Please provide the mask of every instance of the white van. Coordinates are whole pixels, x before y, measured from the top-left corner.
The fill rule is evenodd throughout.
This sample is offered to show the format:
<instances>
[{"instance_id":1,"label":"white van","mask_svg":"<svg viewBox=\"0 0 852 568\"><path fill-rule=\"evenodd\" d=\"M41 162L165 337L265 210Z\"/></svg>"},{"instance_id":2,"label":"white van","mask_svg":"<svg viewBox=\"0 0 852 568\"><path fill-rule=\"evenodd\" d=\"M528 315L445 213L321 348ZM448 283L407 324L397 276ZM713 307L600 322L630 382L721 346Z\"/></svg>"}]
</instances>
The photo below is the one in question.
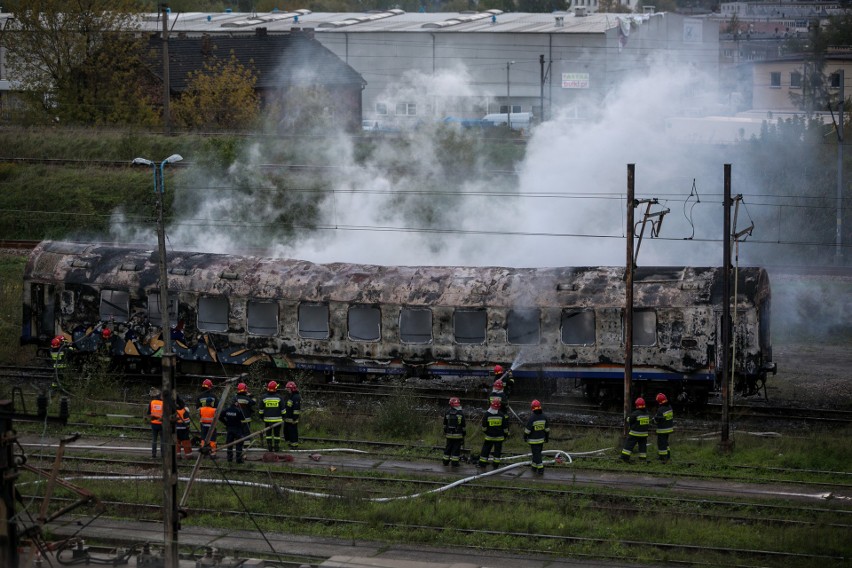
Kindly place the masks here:
<instances>
[{"instance_id":1,"label":"white van","mask_svg":"<svg viewBox=\"0 0 852 568\"><path fill-rule=\"evenodd\" d=\"M483 123L495 126L508 126L511 118L511 128L514 130L521 130L528 131L532 125L533 116L531 112L520 112L507 115L507 113L495 113L485 115L482 119Z\"/></svg>"}]
</instances>

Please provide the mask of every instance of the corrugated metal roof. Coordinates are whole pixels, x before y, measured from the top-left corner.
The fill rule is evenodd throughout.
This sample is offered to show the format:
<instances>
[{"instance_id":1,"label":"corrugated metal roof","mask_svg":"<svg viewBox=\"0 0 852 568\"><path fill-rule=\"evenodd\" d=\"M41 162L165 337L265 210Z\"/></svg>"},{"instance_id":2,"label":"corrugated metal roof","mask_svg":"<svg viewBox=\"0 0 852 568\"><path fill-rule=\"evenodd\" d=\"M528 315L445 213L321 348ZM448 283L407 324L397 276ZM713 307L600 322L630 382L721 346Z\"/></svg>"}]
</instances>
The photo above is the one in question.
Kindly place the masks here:
<instances>
[{"instance_id":1,"label":"corrugated metal roof","mask_svg":"<svg viewBox=\"0 0 852 568\"><path fill-rule=\"evenodd\" d=\"M279 33L288 31L293 27L315 29L317 33L332 33L343 30L348 33L387 32L428 33L479 32L498 33L599 34L617 26L618 17L648 17L641 15L595 13L584 16L576 16L572 13L503 13L498 10L474 12L409 13L397 9L374 12L328 12L318 13L303 9L292 12L248 13L171 13L169 27L174 32L199 33L220 33L250 31L257 27L266 27L269 33ZM163 26L156 14L146 14L139 20L144 29L158 32Z\"/></svg>"}]
</instances>

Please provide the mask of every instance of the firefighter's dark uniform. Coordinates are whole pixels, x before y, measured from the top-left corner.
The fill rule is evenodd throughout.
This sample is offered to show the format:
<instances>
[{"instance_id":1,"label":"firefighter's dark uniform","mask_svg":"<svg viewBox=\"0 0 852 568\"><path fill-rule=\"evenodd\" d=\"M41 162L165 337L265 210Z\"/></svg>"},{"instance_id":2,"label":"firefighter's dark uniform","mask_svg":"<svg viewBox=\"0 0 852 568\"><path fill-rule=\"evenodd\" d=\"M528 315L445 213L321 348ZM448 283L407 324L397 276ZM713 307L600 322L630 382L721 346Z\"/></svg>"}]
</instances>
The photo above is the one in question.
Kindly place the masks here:
<instances>
[{"instance_id":1,"label":"firefighter's dark uniform","mask_svg":"<svg viewBox=\"0 0 852 568\"><path fill-rule=\"evenodd\" d=\"M626 438L624 446L620 456L622 460L629 462L634 448L638 443L638 457L644 460L647 456L647 442L650 419L649 414L645 408L641 408L633 411L628 418L629 432Z\"/></svg>"},{"instance_id":2,"label":"firefighter's dark uniform","mask_svg":"<svg viewBox=\"0 0 852 568\"><path fill-rule=\"evenodd\" d=\"M209 440L210 456L215 458L217 445L216 438L217 434L215 424L216 407L207 406L207 401L203 401L203 405L199 409L201 430L202 448L207 444L208 434Z\"/></svg>"},{"instance_id":3,"label":"firefighter's dark uniform","mask_svg":"<svg viewBox=\"0 0 852 568\"><path fill-rule=\"evenodd\" d=\"M299 446L298 426L301 412L301 397L300 392L296 391L290 393L287 398L285 405L284 422L284 438L292 450Z\"/></svg>"},{"instance_id":4,"label":"firefighter's dark uniform","mask_svg":"<svg viewBox=\"0 0 852 568\"><path fill-rule=\"evenodd\" d=\"M540 475L544 474L544 467L542 457L543 446L549 439L550 428L548 419L541 409L533 410L524 428L524 439L530 446L532 457L531 462L531 466L536 473Z\"/></svg>"},{"instance_id":5,"label":"firefighter's dark uniform","mask_svg":"<svg viewBox=\"0 0 852 568\"><path fill-rule=\"evenodd\" d=\"M493 466L496 470L501 464L502 446L506 438L508 429L508 420L506 415L499 410L495 411L490 407L485 413L483 417L481 426L484 439L478 463L478 467L487 467L489 456L493 456Z\"/></svg>"},{"instance_id":6,"label":"firefighter's dark uniform","mask_svg":"<svg viewBox=\"0 0 852 568\"><path fill-rule=\"evenodd\" d=\"M668 402L659 406L653 420L656 425L657 441L658 454L659 460L665 463L669 461L671 455L668 443L669 435L673 433L673 423L674 415L672 407Z\"/></svg>"},{"instance_id":7,"label":"firefighter's dark uniform","mask_svg":"<svg viewBox=\"0 0 852 568\"><path fill-rule=\"evenodd\" d=\"M450 407L445 414L443 422L443 429L446 440L446 443L443 458L443 464L458 467L460 464L460 455L466 432L466 420L461 407Z\"/></svg>"},{"instance_id":8,"label":"firefighter's dark uniform","mask_svg":"<svg viewBox=\"0 0 852 568\"><path fill-rule=\"evenodd\" d=\"M241 439L244 437L243 411L239 402L235 402L223 411L220 416L220 420L226 426L227 461L230 462L234 461L234 455L236 452L236 463L240 464L244 462L244 442L240 441L232 446L231 443Z\"/></svg>"},{"instance_id":9,"label":"firefighter's dark uniform","mask_svg":"<svg viewBox=\"0 0 852 568\"><path fill-rule=\"evenodd\" d=\"M251 432L251 424L255 409L256 402L252 396L247 392L239 393L235 396L235 402L239 403L242 414L243 432L243 436L248 436Z\"/></svg>"},{"instance_id":10,"label":"firefighter's dark uniform","mask_svg":"<svg viewBox=\"0 0 852 568\"><path fill-rule=\"evenodd\" d=\"M281 431L283 419L284 405L284 401L281 395L276 392L268 392L259 400L259 414L262 418L264 423L264 427L268 427L272 426L272 428L266 432L265 438L268 452L277 452L280 450L281 438Z\"/></svg>"},{"instance_id":11,"label":"firefighter's dark uniform","mask_svg":"<svg viewBox=\"0 0 852 568\"><path fill-rule=\"evenodd\" d=\"M152 459L157 457L158 440L162 450L163 428L163 412L164 404L162 399L158 397L153 399L149 402L147 414L150 421L152 433L152 445L151 447Z\"/></svg>"},{"instance_id":12,"label":"firefighter's dark uniform","mask_svg":"<svg viewBox=\"0 0 852 568\"><path fill-rule=\"evenodd\" d=\"M218 407L219 401L218 397L214 393L212 389L203 389L196 397L195 404L196 410L200 410L203 406L207 406L211 407L215 409Z\"/></svg>"}]
</instances>

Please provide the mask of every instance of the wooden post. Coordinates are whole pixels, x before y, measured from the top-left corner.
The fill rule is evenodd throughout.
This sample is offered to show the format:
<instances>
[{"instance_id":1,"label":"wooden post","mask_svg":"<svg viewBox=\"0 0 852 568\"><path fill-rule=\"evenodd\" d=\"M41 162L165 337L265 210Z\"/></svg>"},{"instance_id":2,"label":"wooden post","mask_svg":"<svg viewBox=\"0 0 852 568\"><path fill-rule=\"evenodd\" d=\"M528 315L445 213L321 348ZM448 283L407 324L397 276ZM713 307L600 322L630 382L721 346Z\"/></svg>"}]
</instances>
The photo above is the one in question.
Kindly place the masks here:
<instances>
[{"instance_id":1,"label":"wooden post","mask_svg":"<svg viewBox=\"0 0 852 568\"><path fill-rule=\"evenodd\" d=\"M627 164L627 239L625 285L625 303L624 322L625 338L624 385L624 415L623 434L627 436L628 430L627 419L632 410L631 402L632 378L633 309L634 238L634 220L635 198L634 182L635 176L635 164Z\"/></svg>"}]
</instances>

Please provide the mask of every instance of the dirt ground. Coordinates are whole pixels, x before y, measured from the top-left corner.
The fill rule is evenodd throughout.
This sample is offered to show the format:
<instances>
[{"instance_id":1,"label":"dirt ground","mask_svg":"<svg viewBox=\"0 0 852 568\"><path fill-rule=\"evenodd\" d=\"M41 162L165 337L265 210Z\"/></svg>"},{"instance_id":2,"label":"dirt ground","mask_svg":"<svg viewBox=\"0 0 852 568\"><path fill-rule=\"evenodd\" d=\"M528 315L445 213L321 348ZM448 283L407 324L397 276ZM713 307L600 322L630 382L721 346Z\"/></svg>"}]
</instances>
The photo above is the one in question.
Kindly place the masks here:
<instances>
[{"instance_id":1,"label":"dirt ground","mask_svg":"<svg viewBox=\"0 0 852 568\"><path fill-rule=\"evenodd\" d=\"M784 343L773 346L773 357L778 366L778 373L774 376L770 375L767 380L767 396L770 404L787 404L794 406L852 410L852 345L847 344L803 343Z\"/></svg>"}]
</instances>

